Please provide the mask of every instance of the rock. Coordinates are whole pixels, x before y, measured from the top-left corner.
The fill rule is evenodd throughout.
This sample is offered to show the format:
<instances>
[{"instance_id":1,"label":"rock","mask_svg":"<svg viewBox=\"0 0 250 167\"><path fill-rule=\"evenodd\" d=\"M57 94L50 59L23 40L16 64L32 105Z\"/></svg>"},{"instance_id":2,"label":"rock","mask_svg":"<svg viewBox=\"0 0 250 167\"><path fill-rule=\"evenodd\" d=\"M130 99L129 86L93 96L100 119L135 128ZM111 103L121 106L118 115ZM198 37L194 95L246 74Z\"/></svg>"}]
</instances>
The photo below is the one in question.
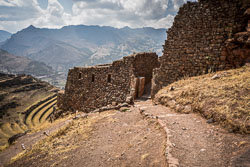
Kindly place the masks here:
<instances>
[{"instance_id":1,"label":"rock","mask_svg":"<svg viewBox=\"0 0 250 167\"><path fill-rule=\"evenodd\" d=\"M121 112L125 112L130 111L130 109L126 107L122 107L118 110Z\"/></svg>"},{"instance_id":2,"label":"rock","mask_svg":"<svg viewBox=\"0 0 250 167\"><path fill-rule=\"evenodd\" d=\"M112 102L112 106L116 106L117 104L117 102Z\"/></svg>"},{"instance_id":3,"label":"rock","mask_svg":"<svg viewBox=\"0 0 250 167\"><path fill-rule=\"evenodd\" d=\"M170 108L175 108L176 104L176 101L174 100L170 100L172 101L168 101L167 104Z\"/></svg>"},{"instance_id":4,"label":"rock","mask_svg":"<svg viewBox=\"0 0 250 167\"><path fill-rule=\"evenodd\" d=\"M47 136L49 136L47 132L45 131L42 133Z\"/></svg>"},{"instance_id":5,"label":"rock","mask_svg":"<svg viewBox=\"0 0 250 167\"><path fill-rule=\"evenodd\" d=\"M118 105L116 106L114 106L115 111L116 110L119 110L120 108L120 106Z\"/></svg>"},{"instance_id":6,"label":"rock","mask_svg":"<svg viewBox=\"0 0 250 167\"><path fill-rule=\"evenodd\" d=\"M182 130L187 130L187 128L183 127Z\"/></svg>"},{"instance_id":7,"label":"rock","mask_svg":"<svg viewBox=\"0 0 250 167\"><path fill-rule=\"evenodd\" d=\"M215 121L213 120L215 119L211 118L207 120L207 123L213 123Z\"/></svg>"},{"instance_id":8,"label":"rock","mask_svg":"<svg viewBox=\"0 0 250 167\"><path fill-rule=\"evenodd\" d=\"M88 114L84 114L86 115L81 115L82 118L87 118L88 116Z\"/></svg>"},{"instance_id":9,"label":"rock","mask_svg":"<svg viewBox=\"0 0 250 167\"><path fill-rule=\"evenodd\" d=\"M206 149L201 149L200 152L202 152L206 151Z\"/></svg>"},{"instance_id":10,"label":"rock","mask_svg":"<svg viewBox=\"0 0 250 167\"><path fill-rule=\"evenodd\" d=\"M26 149L24 144L21 144L22 149L25 150Z\"/></svg>"},{"instance_id":11,"label":"rock","mask_svg":"<svg viewBox=\"0 0 250 167\"><path fill-rule=\"evenodd\" d=\"M120 107L128 107L130 105L127 103L124 103L120 104Z\"/></svg>"},{"instance_id":12,"label":"rock","mask_svg":"<svg viewBox=\"0 0 250 167\"><path fill-rule=\"evenodd\" d=\"M181 105L177 104L175 108L176 111L179 112L183 111L184 109L185 108Z\"/></svg>"},{"instance_id":13,"label":"rock","mask_svg":"<svg viewBox=\"0 0 250 167\"><path fill-rule=\"evenodd\" d=\"M221 61L225 61L226 60L226 56L221 56L220 59Z\"/></svg>"},{"instance_id":14,"label":"rock","mask_svg":"<svg viewBox=\"0 0 250 167\"><path fill-rule=\"evenodd\" d=\"M105 106L100 109L103 111L109 110L110 109L106 106Z\"/></svg>"},{"instance_id":15,"label":"rock","mask_svg":"<svg viewBox=\"0 0 250 167\"><path fill-rule=\"evenodd\" d=\"M250 8L248 8L244 13L244 15L250 15Z\"/></svg>"},{"instance_id":16,"label":"rock","mask_svg":"<svg viewBox=\"0 0 250 167\"><path fill-rule=\"evenodd\" d=\"M146 112L145 111L145 110L141 108L139 108L140 113Z\"/></svg>"},{"instance_id":17,"label":"rock","mask_svg":"<svg viewBox=\"0 0 250 167\"><path fill-rule=\"evenodd\" d=\"M175 87L171 86L169 89L169 91L174 91Z\"/></svg>"},{"instance_id":18,"label":"rock","mask_svg":"<svg viewBox=\"0 0 250 167\"><path fill-rule=\"evenodd\" d=\"M126 99L126 103L131 104L133 104L133 97L132 96L128 96Z\"/></svg>"},{"instance_id":19,"label":"rock","mask_svg":"<svg viewBox=\"0 0 250 167\"><path fill-rule=\"evenodd\" d=\"M191 112L192 112L192 108L191 105L188 105L184 107L183 113L188 114Z\"/></svg>"},{"instance_id":20,"label":"rock","mask_svg":"<svg viewBox=\"0 0 250 167\"><path fill-rule=\"evenodd\" d=\"M210 79L215 80L220 78L221 77L217 74L216 74Z\"/></svg>"},{"instance_id":21,"label":"rock","mask_svg":"<svg viewBox=\"0 0 250 167\"><path fill-rule=\"evenodd\" d=\"M94 113L100 112L100 109L95 109L97 110L91 111Z\"/></svg>"}]
</instances>

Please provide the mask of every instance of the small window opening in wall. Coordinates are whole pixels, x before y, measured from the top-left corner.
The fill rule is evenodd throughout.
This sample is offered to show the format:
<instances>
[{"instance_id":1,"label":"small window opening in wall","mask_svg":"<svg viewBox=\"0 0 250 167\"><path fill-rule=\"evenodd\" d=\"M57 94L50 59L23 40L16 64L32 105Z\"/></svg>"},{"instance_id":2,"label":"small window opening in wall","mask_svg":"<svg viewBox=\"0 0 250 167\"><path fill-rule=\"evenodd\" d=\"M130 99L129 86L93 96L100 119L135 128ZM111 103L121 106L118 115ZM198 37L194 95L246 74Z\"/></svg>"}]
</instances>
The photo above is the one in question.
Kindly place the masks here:
<instances>
[{"instance_id":1,"label":"small window opening in wall","mask_svg":"<svg viewBox=\"0 0 250 167\"><path fill-rule=\"evenodd\" d=\"M79 79L83 78L82 77L82 73L79 73Z\"/></svg>"},{"instance_id":2,"label":"small window opening in wall","mask_svg":"<svg viewBox=\"0 0 250 167\"><path fill-rule=\"evenodd\" d=\"M107 78L108 83L111 83L111 74L108 74L108 80Z\"/></svg>"},{"instance_id":3,"label":"small window opening in wall","mask_svg":"<svg viewBox=\"0 0 250 167\"><path fill-rule=\"evenodd\" d=\"M92 74L92 82L96 81L95 80L95 76L96 75Z\"/></svg>"}]
</instances>

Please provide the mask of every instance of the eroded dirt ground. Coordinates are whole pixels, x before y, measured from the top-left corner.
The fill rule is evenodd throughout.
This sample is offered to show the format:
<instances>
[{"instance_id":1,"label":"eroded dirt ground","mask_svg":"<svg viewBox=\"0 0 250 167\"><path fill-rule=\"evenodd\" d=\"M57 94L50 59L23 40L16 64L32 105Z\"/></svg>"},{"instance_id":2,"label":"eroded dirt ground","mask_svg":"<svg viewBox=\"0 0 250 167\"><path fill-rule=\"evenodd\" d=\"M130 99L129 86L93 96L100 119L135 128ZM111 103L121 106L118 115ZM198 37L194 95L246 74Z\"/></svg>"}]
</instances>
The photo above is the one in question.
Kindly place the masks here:
<instances>
[{"instance_id":1,"label":"eroded dirt ground","mask_svg":"<svg viewBox=\"0 0 250 167\"><path fill-rule=\"evenodd\" d=\"M99 166L104 167L116 166L138 167L136 166L151 167L177 166L190 167L228 167L233 166L242 167L246 167L250 166L250 139L249 135L243 135L230 133L215 124L210 124L198 114L182 114L172 111L168 108L160 105L153 105L151 101L138 101L130 110L125 112L115 111L109 111L101 113L93 113L73 121L65 128L54 135L50 135L34 146L31 150L27 150L25 154L17 157L15 161L7 166L74 166L95 167Z\"/></svg>"},{"instance_id":2,"label":"eroded dirt ground","mask_svg":"<svg viewBox=\"0 0 250 167\"><path fill-rule=\"evenodd\" d=\"M98 114L89 114L87 118L80 118L73 123L71 127L61 134L53 138L47 140L34 147L27 155L7 166L78 166L91 167L104 166L102 167L117 166L121 167L130 166L149 166L162 167L166 166L166 161L164 153L166 140L165 133L157 122L152 119L144 119L137 108L134 108L129 112L109 111Z\"/></svg>"},{"instance_id":3,"label":"eroded dirt ground","mask_svg":"<svg viewBox=\"0 0 250 167\"><path fill-rule=\"evenodd\" d=\"M149 101L139 102L135 106L142 109L144 117L154 118L157 119L162 126L167 131L168 137L168 145L171 150L172 157L178 160L178 163L172 163L170 158L169 163L173 165L184 167L227 167L231 166L244 167L250 167L250 136L230 133L226 130L221 128L219 125L207 123L207 120L203 119L200 115L193 113L187 114L179 113L172 111L168 108L160 105L152 105L152 102L148 100Z\"/></svg>"}]
</instances>

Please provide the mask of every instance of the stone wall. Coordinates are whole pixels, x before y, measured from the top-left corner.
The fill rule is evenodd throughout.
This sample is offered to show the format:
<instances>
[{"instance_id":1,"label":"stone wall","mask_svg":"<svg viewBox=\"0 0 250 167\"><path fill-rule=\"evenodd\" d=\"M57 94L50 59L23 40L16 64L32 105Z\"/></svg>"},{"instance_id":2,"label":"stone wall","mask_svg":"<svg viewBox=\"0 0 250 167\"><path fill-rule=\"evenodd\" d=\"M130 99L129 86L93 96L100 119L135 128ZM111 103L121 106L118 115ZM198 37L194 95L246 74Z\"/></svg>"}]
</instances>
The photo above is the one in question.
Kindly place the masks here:
<instances>
[{"instance_id":1,"label":"stone wall","mask_svg":"<svg viewBox=\"0 0 250 167\"><path fill-rule=\"evenodd\" d=\"M152 70L157 67L158 63L158 56L154 53L140 53L125 57L121 60L115 61L111 64L101 65L90 67L76 67L69 70L67 81L64 94L60 94L58 100L58 104L61 109L74 111L77 110L87 112L89 112L107 105L112 104L112 102L121 103L125 102L127 97L133 96L134 92L134 82L136 77L145 77L149 82L152 78Z\"/></svg>"},{"instance_id":2,"label":"stone wall","mask_svg":"<svg viewBox=\"0 0 250 167\"><path fill-rule=\"evenodd\" d=\"M246 28L247 20L244 14L245 10L242 5L241 1L237 0L201 0L198 2L189 2L181 7L175 19L172 27L167 32L168 36L163 47L164 47L163 56L159 58L160 68L154 69L152 91L151 96L154 96L161 88L186 76L194 76L203 74L214 71L234 68L234 66L222 53L223 49L225 46L225 41L233 36L237 32L243 31Z\"/></svg>"},{"instance_id":3,"label":"stone wall","mask_svg":"<svg viewBox=\"0 0 250 167\"><path fill-rule=\"evenodd\" d=\"M159 67L158 57L156 53L145 53L143 54L137 54L134 61L133 66L134 67L133 72L136 77L145 77L145 84L147 84L151 83L152 75L152 73L153 69ZM146 56L149 55L151 56Z\"/></svg>"}]
</instances>

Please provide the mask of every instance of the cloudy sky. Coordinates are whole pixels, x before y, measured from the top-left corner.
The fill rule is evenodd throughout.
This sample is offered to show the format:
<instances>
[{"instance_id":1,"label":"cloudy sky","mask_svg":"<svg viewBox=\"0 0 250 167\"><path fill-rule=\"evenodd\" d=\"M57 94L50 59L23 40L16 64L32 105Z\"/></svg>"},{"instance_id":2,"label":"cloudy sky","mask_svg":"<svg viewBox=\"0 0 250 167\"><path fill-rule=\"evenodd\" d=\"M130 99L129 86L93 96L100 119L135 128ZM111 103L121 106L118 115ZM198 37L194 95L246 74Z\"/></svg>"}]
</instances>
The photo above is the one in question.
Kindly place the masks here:
<instances>
[{"instance_id":1,"label":"cloudy sky","mask_svg":"<svg viewBox=\"0 0 250 167\"><path fill-rule=\"evenodd\" d=\"M5 30L13 33L31 25L31 24L37 27L59 28L66 25L77 25L81 24L90 25L103 25L116 27L120 28L121 27L127 26L135 28L140 27L169 28L172 24L175 15L181 5L187 2L187 0L0 0L0 30ZM195 0L188 0L193 1Z\"/></svg>"}]
</instances>

